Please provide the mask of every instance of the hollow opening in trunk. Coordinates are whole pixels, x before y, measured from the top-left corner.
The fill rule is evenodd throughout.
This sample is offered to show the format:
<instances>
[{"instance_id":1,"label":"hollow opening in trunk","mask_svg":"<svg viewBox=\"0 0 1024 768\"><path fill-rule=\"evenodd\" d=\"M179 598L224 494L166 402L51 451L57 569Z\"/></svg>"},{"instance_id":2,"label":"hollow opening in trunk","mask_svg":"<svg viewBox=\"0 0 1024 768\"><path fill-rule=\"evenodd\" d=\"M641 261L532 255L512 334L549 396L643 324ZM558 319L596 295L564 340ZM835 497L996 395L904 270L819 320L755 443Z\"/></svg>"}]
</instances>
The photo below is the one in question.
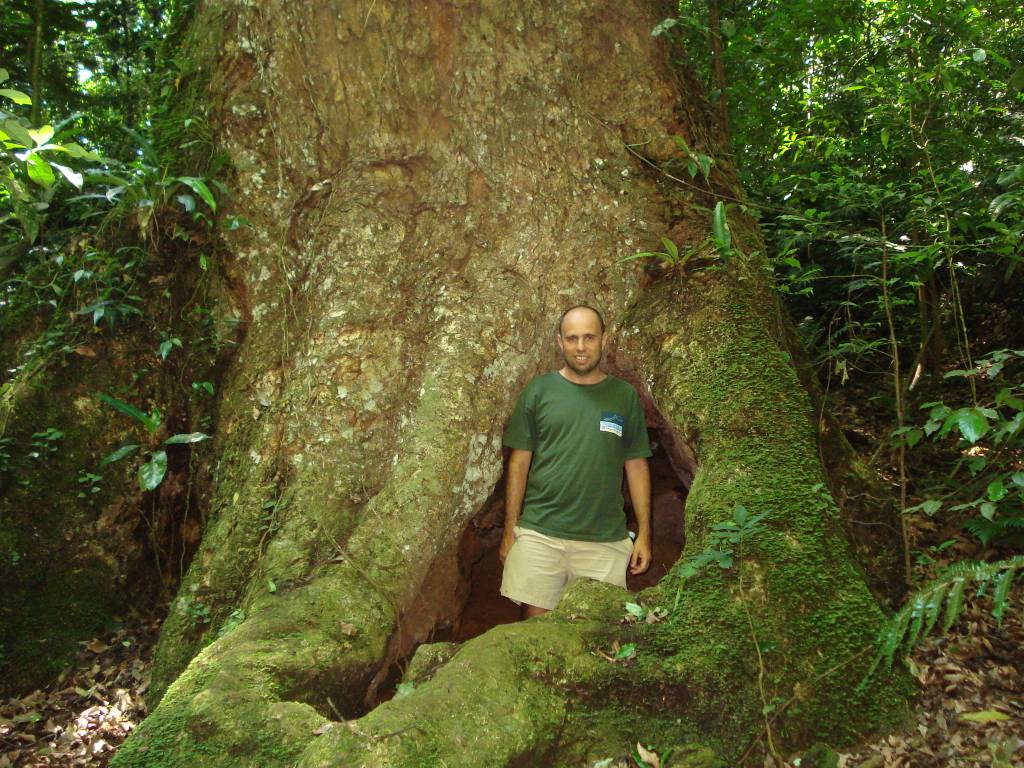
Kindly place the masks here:
<instances>
[{"instance_id":1,"label":"hollow opening in trunk","mask_svg":"<svg viewBox=\"0 0 1024 768\"><path fill-rule=\"evenodd\" d=\"M500 594L503 567L498 553L504 530L505 477L504 472L491 496L467 525L456 545L436 561L412 609L403 616L401 628L393 640L392 662L379 672L367 695L367 704L372 707L393 696L418 646L425 644L457 644L477 636L498 625L519 621L522 608ZM649 399L642 394L653 455L650 460L652 488L652 560L650 568L643 574L626 576L628 589L635 592L657 584L679 558L684 544L685 501L693 476L695 462L692 451L676 437ZM627 525L631 531L636 531L636 520L624 478L623 496L626 500ZM452 650L451 646L436 645L436 649L423 649L424 656L446 659Z\"/></svg>"},{"instance_id":2,"label":"hollow opening in trunk","mask_svg":"<svg viewBox=\"0 0 1024 768\"><path fill-rule=\"evenodd\" d=\"M463 642L483 633L494 626L519 620L521 608L500 594L503 567L499 555L499 547L504 531L504 495L505 479L504 474L493 495L464 531L459 549L459 570L468 587L462 609L450 626L436 628L435 641ZM652 486L652 560L650 568L643 574L626 576L629 591L638 591L658 583L679 558L684 542L684 506L692 474L681 476L673 466L659 430L649 429L653 453L650 463ZM623 490L629 531L637 531L636 519L627 489Z\"/></svg>"}]
</instances>

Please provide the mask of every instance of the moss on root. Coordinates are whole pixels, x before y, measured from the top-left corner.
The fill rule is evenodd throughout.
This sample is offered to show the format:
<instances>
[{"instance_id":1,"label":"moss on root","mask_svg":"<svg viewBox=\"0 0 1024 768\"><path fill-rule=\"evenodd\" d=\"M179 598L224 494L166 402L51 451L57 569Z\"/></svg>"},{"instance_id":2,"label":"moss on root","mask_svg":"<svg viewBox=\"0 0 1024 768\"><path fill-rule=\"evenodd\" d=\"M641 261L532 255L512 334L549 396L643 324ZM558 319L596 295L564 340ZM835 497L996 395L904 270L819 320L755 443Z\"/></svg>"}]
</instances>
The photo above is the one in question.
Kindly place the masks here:
<instances>
[{"instance_id":1,"label":"moss on root","mask_svg":"<svg viewBox=\"0 0 1024 768\"><path fill-rule=\"evenodd\" d=\"M865 671L882 613L856 567L817 455L808 402L785 351L772 333L774 297L758 294L756 280L739 272L684 287L667 281L651 289L632 317L634 354L650 362L648 383L657 405L697 450L699 467L687 500L688 555L700 549L711 526L730 518L737 504L764 516L766 531L749 543L730 572L703 574L681 587L678 617L655 631L669 658L713 685L716 674L725 680L756 679L758 668L755 640L762 645L770 708L787 705L774 727L784 743L797 745L819 739L848 743L865 733L888 728L905 716L909 683L904 675L863 690L854 690ZM715 689L715 704L749 725L760 721L761 697L751 702L753 685ZM709 627L718 627L725 646L702 637Z\"/></svg>"},{"instance_id":2,"label":"moss on root","mask_svg":"<svg viewBox=\"0 0 1024 768\"><path fill-rule=\"evenodd\" d=\"M292 765L327 715L352 716L362 704L361 694L375 671L394 626L394 617L386 601L370 592L354 569L336 564L307 585L267 595L253 602L249 617L204 648L171 685L156 708L118 754L113 765L126 766L241 765L267 766ZM338 610L349 619L344 623L334 619Z\"/></svg>"},{"instance_id":3,"label":"moss on root","mask_svg":"<svg viewBox=\"0 0 1024 768\"><path fill-rule=\"evenodd\" d=\"M694 764L734 761L761 740L765 707L775 711L774 735L785 750L822 740L841 744L892 725L905 715L909 681L904 673L857 691L882 614L853 561L815 449L807 399L801 394L788 358L771 334L771 317L738 276L726 274L683 296L669 283L655 284L635 312L625 350L641 363L644 381L660 410L697 452L699 464L687 502L688 555L701 549L712 526L731 517L737 504L764 516L765 531L744 546L731 570L708 569L682 584L677 571L635 600L675 608L669 618L651 626L623 627L625 593L605 584L573 583L556 612L537 620L498 628L466 644L407 696L389 702L357 720L319 728L337 707L350 717L396 623L394 604L402 584L387 594L374 590L398 564L390 535L354 535L350 551L372 553L369 568L333 565L281 594L253 591L248 603L250 618L198 654L116 763L129 766L149 740L166 765L181 765L210 749L209 765L238 754L266 765L354 766L565 764L627 750L636 739L666 748L688 744ZM374 500L387 515L396 515L404 498L435 498L453 479L435 455L407 487L396 481ZM245 728L283 711L277 757L250 741ZM603 659L615 641L637 643L636 658L616 664ZM763 657L764 698L758 689L758 648ZM343 617L357 632L349 635L330 617ZM645 737L656 723L658 740Z\"/></svg>"}]
</instances>

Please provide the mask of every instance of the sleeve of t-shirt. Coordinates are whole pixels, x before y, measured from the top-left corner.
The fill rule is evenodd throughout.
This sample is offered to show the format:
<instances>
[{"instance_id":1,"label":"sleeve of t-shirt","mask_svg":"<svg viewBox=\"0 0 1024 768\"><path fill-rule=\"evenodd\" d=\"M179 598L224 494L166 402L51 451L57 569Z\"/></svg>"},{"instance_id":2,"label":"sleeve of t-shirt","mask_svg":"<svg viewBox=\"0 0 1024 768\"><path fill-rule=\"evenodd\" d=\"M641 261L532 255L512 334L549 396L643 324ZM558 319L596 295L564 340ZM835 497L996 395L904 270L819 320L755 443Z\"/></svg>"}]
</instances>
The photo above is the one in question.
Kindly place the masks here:
<instances>
[{"instance_id":1,"label":"sleeve of t-shirt","mask_svg":"<svg viewBox=\"0 0 1024 768\"><path fill-rule=\"evenodd\" d=\"M652 456L652 452L649 443L644 412L638 396L634 389L632 393L629 411L627 417L627 434L629 442L625 449L625 459L646 458Z\"/></svg>"},{"instance_id":2,"label":"sleeve of t-shirt","mask_svg":"<svg viewBox=\"0 0 1024 768\"><path fill-rule=\"evenodd\" d=\"M503 444L508 447L521 450L534 451L536 446L536 432L532 393L533 387L528 385L519 395L512 415L504 433Z\"/></svg>"}]
</instances>

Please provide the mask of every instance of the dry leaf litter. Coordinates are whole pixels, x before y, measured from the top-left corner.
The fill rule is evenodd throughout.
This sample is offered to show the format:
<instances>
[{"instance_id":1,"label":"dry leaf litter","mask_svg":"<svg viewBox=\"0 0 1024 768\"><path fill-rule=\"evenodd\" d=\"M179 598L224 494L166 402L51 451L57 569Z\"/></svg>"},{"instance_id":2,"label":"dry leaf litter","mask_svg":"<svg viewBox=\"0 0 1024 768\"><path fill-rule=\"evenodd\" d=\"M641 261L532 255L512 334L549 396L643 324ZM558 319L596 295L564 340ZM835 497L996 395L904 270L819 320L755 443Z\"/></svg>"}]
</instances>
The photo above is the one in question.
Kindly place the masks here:
<instances>
[{"instance_id":1,"label":"dry leaf litter","mask_svg":"<svg viewBox=\"0 0 1024 768\"><path fill-rule=\"evenodd\" d=\"M106 766L121 743L146 714L143 698L148 685L153 646L159 631L159 619L136 619L129 621L124 627L84 643L73 664L51 685L23 696L0 701L0 768L19 768L31 766Z\"/></svg>"}]
</instances>

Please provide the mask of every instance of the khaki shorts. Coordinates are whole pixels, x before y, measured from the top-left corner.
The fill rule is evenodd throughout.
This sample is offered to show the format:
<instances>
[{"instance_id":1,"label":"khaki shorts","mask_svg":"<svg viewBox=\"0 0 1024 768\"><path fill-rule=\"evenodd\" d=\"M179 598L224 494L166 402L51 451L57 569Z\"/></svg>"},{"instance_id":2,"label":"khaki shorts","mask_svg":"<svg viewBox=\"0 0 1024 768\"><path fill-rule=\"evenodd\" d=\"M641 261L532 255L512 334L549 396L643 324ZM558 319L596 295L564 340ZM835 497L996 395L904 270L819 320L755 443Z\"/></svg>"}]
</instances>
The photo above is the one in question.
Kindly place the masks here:
<instances>
[{"instance_id":1,"label":"khaki shorts","mask_svg":"<svg viewBox=\"0 0 1024 768\"><path fill-rule=\"evenodd\" d=\"M572 540L552 537L530 529L517 526L513 529L517 537L506 558L500 593L518 604L526 604L550 610L556 606L563 588L571 578L586 577L610 583L625 588L627 567L633 550L633 541L629 538L613 542L596 542Z\"/></svg>"}]
</instances>

